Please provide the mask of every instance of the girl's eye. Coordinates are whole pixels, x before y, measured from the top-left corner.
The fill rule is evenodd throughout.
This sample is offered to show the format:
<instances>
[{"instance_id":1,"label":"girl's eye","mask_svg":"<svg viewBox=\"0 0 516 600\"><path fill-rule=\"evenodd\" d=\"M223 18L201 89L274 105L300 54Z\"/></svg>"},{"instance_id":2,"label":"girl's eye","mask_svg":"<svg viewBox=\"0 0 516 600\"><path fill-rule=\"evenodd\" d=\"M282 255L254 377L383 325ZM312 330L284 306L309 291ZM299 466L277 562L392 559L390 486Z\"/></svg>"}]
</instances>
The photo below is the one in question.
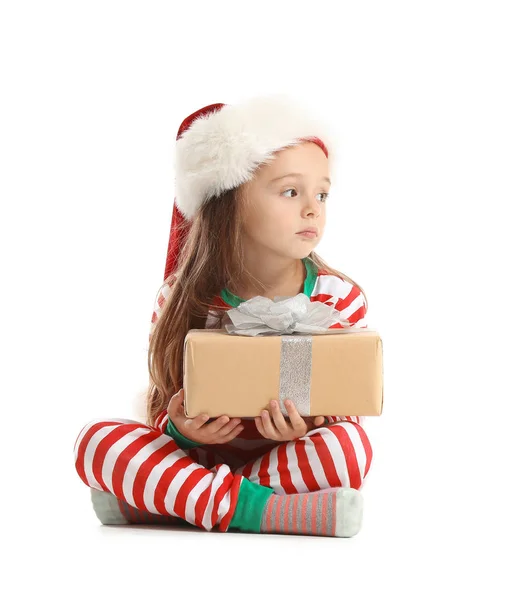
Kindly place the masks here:
<instances>
[{"instance_id":1,"label":"girl's eye","mask_svg":"<svg viewBox=\"0 0 516 600\"><path fill-rule=\"evenodd\" d=\"M290 188L281 193L284 194L285 194L290 191L297 191L293 188ZM325 202L329 195L329 193L321 193L318 195L322 195L325 196L324 201ZM291 195L290 197L292 197Z\"/></svg>"}]
</instances>

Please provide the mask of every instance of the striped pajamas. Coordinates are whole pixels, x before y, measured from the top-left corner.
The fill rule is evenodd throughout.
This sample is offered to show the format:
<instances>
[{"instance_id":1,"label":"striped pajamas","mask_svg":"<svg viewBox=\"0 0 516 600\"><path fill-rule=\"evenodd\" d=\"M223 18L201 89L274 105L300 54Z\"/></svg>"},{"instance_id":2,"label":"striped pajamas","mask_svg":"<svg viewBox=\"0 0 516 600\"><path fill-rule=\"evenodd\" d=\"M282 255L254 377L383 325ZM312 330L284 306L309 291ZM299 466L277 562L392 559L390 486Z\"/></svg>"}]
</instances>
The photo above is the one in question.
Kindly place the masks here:
<instances>
[{"instance_id":1,"label":"striped pajamas","mask_svg":"<svg viewBox=\"0 0 516 600\"><path fill-rule=\"evenodd\" d=\"M185 521L205 530L227 531L236 507L240 486L244 477L255 483L271 488L278 494L294 494L338 487L361 488L370 468L373 455L371 445L363 427L364 416L327 416L329 423L311 431L296 440L281 443L263 438L252 419L242 419L243 431L227 444L205 445L187 449L180 448L174 439L165 433L168 418L166 408L158 415L153 428L134 420L120 418L96 420L84 425L74 444L75 467L80 478L88 487L113 494L118 500L121 511L128 520L145 517L149 523ZM312 300L331 305L354 327L365 327L366 306L364 297L358 287L331 274L321 271L308 278L305 290ZM166 281L159 290L152 317L150 338L171 290ZM232 307L222 296L216 296L211 303L215 309L228 309ZM222 327L215 314L209 311L205 328ZM333 327L342 327L337 322Z\"/></svg>"},{"instance_id":2,"label":"striped pajamas","mask_svg":"<svg viewBox=\"0 0 516 600\"><path fill-rule=\"evenodd\" d=\"M166 411L162 412L153 428L129 419L109 419L90 422L80 432L74 448L76 470L83 482L90 487L108 492L136 509L135 514L147 514L150 522L163 522L163 517L153 518L153 515L165 515L170 521L179 518L205 530L227 531L236 507L241 480L244 476L251 481L274 489L277 494L291 494L337 487L350 487L360 489L371 465L372 449L364 428L351 417L313 430L297 440L280 443L261 437L253 421L242 421L247 426L239 437L226 444L200 446L186 450L181 449L173 439L163 432L166 425Z\"/></svg>"}]
</instances>

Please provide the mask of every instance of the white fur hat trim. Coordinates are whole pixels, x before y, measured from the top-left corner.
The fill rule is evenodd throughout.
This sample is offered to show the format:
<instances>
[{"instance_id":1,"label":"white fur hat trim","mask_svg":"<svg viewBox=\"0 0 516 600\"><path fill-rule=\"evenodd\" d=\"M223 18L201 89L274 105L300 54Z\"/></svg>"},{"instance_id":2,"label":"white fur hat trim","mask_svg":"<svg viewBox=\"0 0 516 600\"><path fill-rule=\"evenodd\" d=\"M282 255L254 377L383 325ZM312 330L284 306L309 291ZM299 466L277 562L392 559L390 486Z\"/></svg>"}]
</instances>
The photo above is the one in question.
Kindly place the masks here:
<instances>
[{"instance_id":1,"label":"white fur hat trim","mask_svg":"<svg viewBox=\"0 0 516 600\"><path fill-rule=\"evenodd\" d=\"M273 154L280 149L297 144L300 138L318 137L327 148L330 171L335 148L327 127L284 94L255 97L236 105L225 105L215 112L197 118L175 143L175 203L186 219L191 220L204 203L214 197L251 179L254 171L261 164L271 162L274 158Z\"/></svg>"}]
</instances>

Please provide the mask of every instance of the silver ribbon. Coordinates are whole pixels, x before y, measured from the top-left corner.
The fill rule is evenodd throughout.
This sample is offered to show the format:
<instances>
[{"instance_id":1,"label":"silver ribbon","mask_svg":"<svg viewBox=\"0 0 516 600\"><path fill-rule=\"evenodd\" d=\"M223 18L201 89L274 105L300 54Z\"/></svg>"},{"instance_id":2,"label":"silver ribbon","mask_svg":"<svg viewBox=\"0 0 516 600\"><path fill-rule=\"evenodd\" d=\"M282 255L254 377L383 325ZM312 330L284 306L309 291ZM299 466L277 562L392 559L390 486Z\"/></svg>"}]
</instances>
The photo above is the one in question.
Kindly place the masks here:
<instances>
[{"instance_id":1,"label":"silver ribbon","mask_svg":"<svg viewBox=\"0 0 516 600\"><path fill-rule=\"evenodd\" d=\"M242 303L237 307L229 310L225 313L232 322L224 325L229 334L248 336L269 335L281 335L281 346L279 396L280 407L283 414L288 415L283 401L288 398L292 400L301 416L310 416L310 390L312 366L312 335L325 334L338 334L361 331L342 318L340 312L333 307L318 301L312 302L305 294L301 293L293 297L276 296L273 301L269 298L258 296ZM340 323L344 328L329 329L330 325Z\"/></svg>"}]
</instances>

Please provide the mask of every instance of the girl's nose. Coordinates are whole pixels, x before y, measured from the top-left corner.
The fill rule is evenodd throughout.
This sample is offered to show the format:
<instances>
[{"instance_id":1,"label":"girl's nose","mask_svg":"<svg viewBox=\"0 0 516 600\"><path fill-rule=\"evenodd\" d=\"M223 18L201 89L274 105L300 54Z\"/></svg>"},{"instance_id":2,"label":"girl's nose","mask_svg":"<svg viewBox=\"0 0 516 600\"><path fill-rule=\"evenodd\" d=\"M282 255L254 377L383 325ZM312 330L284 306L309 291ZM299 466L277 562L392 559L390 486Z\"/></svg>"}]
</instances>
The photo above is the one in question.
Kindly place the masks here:
<instances>
[{"instance_id":1,"label":"girl's nose","mask_svg":"<svg viewBox=\"0 0 516 600\"><path fill-rule=\"evenodd\" d=\"M317 200L312 200L311 202L309 198L305 207L305 211L309 214L313 214L318 217L320 213L320 209L317 203Z\"/></svg>"}]
</instances>

